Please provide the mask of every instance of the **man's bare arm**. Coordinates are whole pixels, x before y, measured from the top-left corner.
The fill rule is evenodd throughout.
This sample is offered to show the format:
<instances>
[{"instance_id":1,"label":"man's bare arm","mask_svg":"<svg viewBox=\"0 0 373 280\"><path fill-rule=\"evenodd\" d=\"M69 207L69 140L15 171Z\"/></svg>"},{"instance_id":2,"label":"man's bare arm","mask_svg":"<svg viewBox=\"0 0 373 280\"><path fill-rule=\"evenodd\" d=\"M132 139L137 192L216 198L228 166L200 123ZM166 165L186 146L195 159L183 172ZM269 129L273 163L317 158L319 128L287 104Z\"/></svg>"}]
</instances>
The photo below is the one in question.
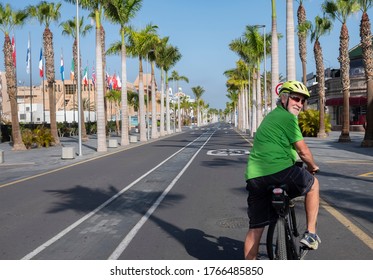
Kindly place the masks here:
<instances>
[{"instance_id":1,"label":"man's bare arm","mask_svg":"<svg viewBox=\"0 0 373 280\"><path fill-rule=\"evenodd\" d=\"M310 172L314 174L315 173L319 170L319 168L316 164L314 160L313 156L310 150L304 140L300 140L300 141L294 143L294 146L299 156L302 160L303 162L307 164L307 168Z\"/></svg>"}]
</instances>

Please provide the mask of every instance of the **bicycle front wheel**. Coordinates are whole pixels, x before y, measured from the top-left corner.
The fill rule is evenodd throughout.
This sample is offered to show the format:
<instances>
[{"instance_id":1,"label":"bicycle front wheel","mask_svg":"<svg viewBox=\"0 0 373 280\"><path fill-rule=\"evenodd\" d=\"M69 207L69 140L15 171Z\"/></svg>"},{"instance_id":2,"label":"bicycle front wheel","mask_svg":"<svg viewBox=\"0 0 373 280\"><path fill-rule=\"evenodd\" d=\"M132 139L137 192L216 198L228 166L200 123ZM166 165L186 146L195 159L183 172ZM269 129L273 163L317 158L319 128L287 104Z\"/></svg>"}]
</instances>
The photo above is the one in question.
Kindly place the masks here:
<instances>
[{"instance_id":1,"label":"bicycle front wheel","mask_svg":"<svg viewBox=\"0 0 373 280\"><path fill-rule=\"evenodd\" d=\"M287 260L287 253L286 236L285 223L285 219L280 217L281 218L278 218L277 222L269 225L267 235L266 245L267 247L267 251L269 259L274 260Z\"/></svg>"}]
</instances>

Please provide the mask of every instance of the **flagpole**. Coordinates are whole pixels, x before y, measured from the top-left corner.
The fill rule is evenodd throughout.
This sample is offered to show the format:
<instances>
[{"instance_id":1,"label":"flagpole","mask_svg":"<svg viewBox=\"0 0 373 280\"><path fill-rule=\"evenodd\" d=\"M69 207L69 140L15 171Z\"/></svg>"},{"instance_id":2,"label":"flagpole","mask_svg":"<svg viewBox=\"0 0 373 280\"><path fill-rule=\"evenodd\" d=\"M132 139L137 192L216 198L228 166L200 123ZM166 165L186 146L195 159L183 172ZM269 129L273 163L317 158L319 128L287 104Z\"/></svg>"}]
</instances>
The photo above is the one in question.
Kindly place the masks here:
<instances>
[{"instance_id":1,"label":"flagpole","mask_svg":"<svg viewBox=\"0 0 373 280\"><path fill-rule=\"evenodd\" d=\"M79 156L82 156L82 127L81 122L85 120L81 120L81 90L80 85L81 87L80 74L80 55L79 36L79 12L78 14L79 8L79 1L77 0L76 3L76 22L77 50L77 57L78 55L77 61L77 65L78 69L77 73L78 75L77 79L78 91L78 116L79 142Z\"/></svg>"},{"instance_id":2,"label":"flagpole","mask_svg":"<svg viewBox=\"0 0 373 280\"><path fill-rule=\"evenodd\" d=\"M32 67L31 50L31 40L30 31L29 33L29 40L30 44L29 49L30 50L29 52L30 72L29 70L30 74L30 119L32 125L33 123L33 112L32 107L33 103L32 88Z\"/></svg>"},{"instance_id":3,"label":"flagpole","mask_svg":"<svg viewBox=\"0 0 373 280\"><path fill-rule=\"evenodd\" d=\"M96 79L95 79L96 75L97 74L95 74L94 78L92 74L92 81L93 79L95 80L94 84L94 89L93 87L94 95L94 104L95 112L94 116L95 116L94 120L97 121L97 117L96 102ZM93 60L93 67L95 64L95 63ZM94 72L94 67L93 68L92 72L93 70Z\"/></svg>"},{"instance_id":4,"label":"flagpole","mask_svg":"<svg viewBox=\"0 0 373 280\"><path fill-rule=\"evenodd\" d=\"M88 112L89 112L88 117L88 121L90 124L90 91L89 78L88 79ZM88 71L89 71L89 67L88 60L87 61L87 77L89 77Z\"/></svg>"},{"instance_id":5,"label":"flagpole","mask_svg":"<svg viewBox=\"0 0 373 280\"><path fill-rule=\"evenodd\" d=\"M42 57L42 48L41 46L41 51L40 56L41 64L40 68L41 66L42 76L42 81L43 97L43 123L47 122L45 120L45 94L44 77L44 63ZM40 69L39 70L40 72Z\"/></svg>"},{"instance_id":6,"label":"flagpole","mask_svg":"<svg viewBox=\"0 0 373 280\"><path fill-rule=\"evenodd\" d=\"M64 75L64 67L63 54L63 50L61 47L61 64L60 69L61 77L63 85L63 100L64 116L64 123L66 123L66 99L65 92Z\"/></svg>"}]
</instances>

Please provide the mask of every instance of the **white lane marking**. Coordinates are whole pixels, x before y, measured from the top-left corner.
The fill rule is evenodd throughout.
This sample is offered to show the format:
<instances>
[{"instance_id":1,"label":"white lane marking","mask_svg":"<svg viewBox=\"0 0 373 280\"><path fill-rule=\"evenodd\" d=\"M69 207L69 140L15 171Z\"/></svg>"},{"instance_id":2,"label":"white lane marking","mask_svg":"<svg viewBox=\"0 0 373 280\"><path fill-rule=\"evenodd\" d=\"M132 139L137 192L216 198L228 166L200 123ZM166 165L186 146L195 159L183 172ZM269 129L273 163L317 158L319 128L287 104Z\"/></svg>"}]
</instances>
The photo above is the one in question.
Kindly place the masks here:
<instances>
[{"instance_id":1,"label":"white lane marking","mask_svg":"<svg viewBox=\"0 0 373 280\"><path fill-rule=\"evenodd\" d=\"M191 145L201 137L203 136L203 134L197 138L184 147L177 151L159 164L144 174L136 180L127 186L118 193L110 198L102 204L92 211L84 216L80 219L66 228L56 235L44 243L28 254L21 259L23 260L29 260L31 259L61 238L88 219L94 215L113 201L121 195L128 190L138 182L147 176L152 172L164 164L173 157L185 149L190 145Z\"/></svg>"},{"instance_id":2,"label":"white lane marking","mask_svg":"<svg viewBox=\"0 0 373 280\"><path fill-rule=\"evenodd\" d=\"M110 256L108 259L111 260L117 260L127 247L142 227L157 208L168 193L173 187L176 183L193 161L206 144L210 139L215 132L213 132L205 142L198 150L184 167L180 172L168 186L161 195L145 214L139 221L131 230L122 241Z\"/></svg>"}]
</instances>

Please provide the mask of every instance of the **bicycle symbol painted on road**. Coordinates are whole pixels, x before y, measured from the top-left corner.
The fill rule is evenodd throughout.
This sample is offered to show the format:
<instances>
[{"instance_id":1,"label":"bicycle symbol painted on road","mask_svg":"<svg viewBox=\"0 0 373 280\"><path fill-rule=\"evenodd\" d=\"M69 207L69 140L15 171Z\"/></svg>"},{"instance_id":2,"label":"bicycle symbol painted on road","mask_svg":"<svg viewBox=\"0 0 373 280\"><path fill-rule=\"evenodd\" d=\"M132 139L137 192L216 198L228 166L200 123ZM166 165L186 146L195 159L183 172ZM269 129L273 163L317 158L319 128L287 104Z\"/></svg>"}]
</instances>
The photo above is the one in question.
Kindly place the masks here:
<instances>
[{"instance_id":1,"label":"bicycle symbol painted on road","mask_svg":"<svg viewBox=\"0 0 373 280\"><path fill-rule=\"evenodd\" d=\"M215 150L209 150L207 153L207 155L220 156L237 156L248 155L250 152L248 150L242 149L219 149Z\"/></svg>"}]
</instances>

